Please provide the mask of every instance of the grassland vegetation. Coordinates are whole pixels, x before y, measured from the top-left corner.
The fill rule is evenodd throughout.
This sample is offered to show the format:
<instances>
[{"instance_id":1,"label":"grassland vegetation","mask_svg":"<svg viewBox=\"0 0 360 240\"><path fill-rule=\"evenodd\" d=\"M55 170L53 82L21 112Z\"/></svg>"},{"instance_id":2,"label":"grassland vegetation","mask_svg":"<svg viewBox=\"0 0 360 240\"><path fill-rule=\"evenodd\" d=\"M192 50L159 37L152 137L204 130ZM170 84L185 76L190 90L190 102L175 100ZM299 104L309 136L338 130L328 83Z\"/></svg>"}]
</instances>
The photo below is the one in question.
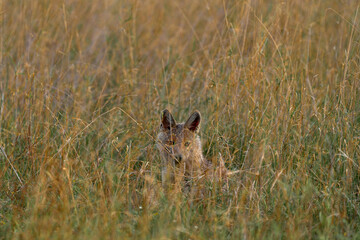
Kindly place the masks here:
<instances>
[{"instance_id":1,"label":"grassland vegetation","mask_svg":"<svg viewBox=\"0 0 360 240\"><path fill-rule=\"evenodd\" d=\"M359 2L354 0L300 1L261 0L245 1L226 0L182 1L148 0L140 1L95 0L33 1L0 1L0 239L348 239L360 239L360 43ZM197 108L202 114L201 136L205 158L213 159L221 155L229 170L241 170L229 179L229 191L225 194L218 185L208 185L208 195L191 200L178 189L163 191L161 184L161 162L155 140L159 130L161 109L169 108L176 119L183 119Z\"/></svg>"}]
</instances>

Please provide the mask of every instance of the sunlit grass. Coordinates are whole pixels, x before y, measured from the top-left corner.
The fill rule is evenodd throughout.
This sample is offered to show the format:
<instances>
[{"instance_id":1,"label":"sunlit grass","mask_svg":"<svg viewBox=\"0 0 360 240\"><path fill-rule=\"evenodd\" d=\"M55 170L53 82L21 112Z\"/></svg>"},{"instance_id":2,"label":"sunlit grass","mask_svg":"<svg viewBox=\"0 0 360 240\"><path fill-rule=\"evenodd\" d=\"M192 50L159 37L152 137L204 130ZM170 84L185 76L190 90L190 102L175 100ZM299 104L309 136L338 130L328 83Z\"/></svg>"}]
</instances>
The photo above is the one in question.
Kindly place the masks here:
<instances>
[{"instance_id":1,"label":"sunlit grass","mask_svg":"<svg viewBox=\"0 0 360 240\"><path fill-rule=\"evenodd\" d=\"M8 239L224 239L325 239L360 238L360 186L360 54L360 14L358 1L224 1L220 0L198 1L118 1L114 0L96 1L22 1L1 1L0 18L1 61L0 69L0 238ZM186 196L176 188L165 192L161 187L160 159L155 143L161 112L165 108L170 109L176 119L183 120L196 108L201 112L203 119L200 132L206 157L213 160L221 154L230 169L242 171L230 178L230 191L224 194L218 186L208 186L207 195L194 199Z\"/></svg>"}]
</instances>

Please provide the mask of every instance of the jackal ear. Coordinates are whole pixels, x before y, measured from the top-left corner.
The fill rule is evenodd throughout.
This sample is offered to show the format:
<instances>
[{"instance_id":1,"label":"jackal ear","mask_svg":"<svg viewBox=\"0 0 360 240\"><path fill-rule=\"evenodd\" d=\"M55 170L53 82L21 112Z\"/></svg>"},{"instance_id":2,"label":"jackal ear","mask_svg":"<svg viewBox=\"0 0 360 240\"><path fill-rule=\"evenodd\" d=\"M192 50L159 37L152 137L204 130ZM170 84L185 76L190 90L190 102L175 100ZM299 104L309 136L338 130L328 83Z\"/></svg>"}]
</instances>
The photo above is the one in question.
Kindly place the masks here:
<instances>
[{"instance_id":1,"label":"jackal ear","mask_svg":"<svg viewBox=\"0 0 360 240\"><path fill-rule=\"evenodd\" d=\"M170 128L174 128L176 127L176 123L171 113L166 109L162 111L161 120L161 124L160 128L164 130L170 130Z\"/></svg>"},{"instance_id":2,"label":"jackal ear","mask_svg":"<svg viewBox=\"0 0 360 240\"><path fill-rule=\"evenodd\" d=\"M200 127L201 115L199 111L195 111L189 118L186 122L184 126L190 130L191 131L196 132L198 131Z\"/></svg>"}]
</instances>

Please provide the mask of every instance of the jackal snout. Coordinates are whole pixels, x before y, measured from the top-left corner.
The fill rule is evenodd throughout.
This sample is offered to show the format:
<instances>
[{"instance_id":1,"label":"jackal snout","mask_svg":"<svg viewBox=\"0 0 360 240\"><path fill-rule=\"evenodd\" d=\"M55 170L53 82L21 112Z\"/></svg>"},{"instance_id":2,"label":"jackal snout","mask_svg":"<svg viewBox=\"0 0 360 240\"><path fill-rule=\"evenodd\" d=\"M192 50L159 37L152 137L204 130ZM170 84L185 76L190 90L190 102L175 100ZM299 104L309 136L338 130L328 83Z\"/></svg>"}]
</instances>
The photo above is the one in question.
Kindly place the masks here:
<instances>
[{"instance_id":1,"label":"jackal snout","mask_svg":"<svg viewBox=\"0 0 360 240\"><path fill-rule=\"evenodd\" d=\"M182 160L182 155L179 154L174 156L175 162L175 164L177 164L181 162Z\"/></svg>"}]
</instances>

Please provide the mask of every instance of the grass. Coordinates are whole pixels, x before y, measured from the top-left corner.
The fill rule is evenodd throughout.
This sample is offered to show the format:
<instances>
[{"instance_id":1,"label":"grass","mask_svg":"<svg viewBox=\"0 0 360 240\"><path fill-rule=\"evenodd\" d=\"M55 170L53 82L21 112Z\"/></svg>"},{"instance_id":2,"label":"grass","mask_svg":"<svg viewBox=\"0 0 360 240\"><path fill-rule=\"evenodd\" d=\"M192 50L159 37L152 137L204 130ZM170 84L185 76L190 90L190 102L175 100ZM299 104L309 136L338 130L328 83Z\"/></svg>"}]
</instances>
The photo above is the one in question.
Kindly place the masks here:
<instances>
[{"instance_id":1,"label":"grass","mask_svg":"<svg viewBox=\"0 0 360 240\"><path fill-rule=\"evenodd\" d=\"M360 239L360 146L360 14L358 1L262 1L209 0L205 1L127 1L105 0L19 1L1 1L0 120L0 239ZM161 109L169 108L177 119L184 121L195 108L203 115L201 133L204 154L210 159L221 153L229 168L242 171L230 179L230 191L224 194L216 187L209 186L209 194L200 199L190 199L177 190L166 192L161 188L159 155L155 145Z\"/></svg>"}]
</instances>

